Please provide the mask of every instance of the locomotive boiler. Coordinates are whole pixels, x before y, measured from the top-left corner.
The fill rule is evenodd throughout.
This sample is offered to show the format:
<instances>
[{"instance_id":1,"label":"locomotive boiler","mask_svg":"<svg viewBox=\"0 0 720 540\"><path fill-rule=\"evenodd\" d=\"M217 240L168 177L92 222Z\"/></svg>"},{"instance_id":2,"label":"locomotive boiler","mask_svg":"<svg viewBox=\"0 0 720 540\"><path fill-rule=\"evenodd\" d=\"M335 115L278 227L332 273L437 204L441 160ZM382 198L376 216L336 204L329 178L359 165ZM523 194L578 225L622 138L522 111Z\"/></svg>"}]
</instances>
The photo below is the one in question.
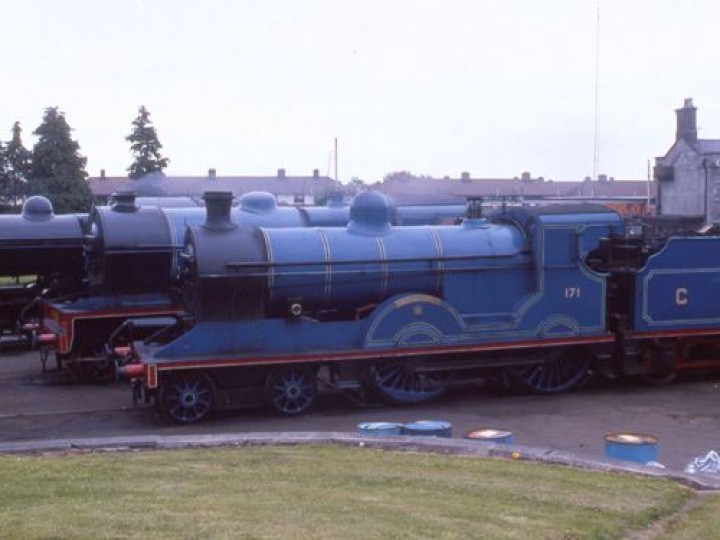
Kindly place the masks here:
<instances>
[{"instance_id":1,"label":"locomotive boiler","mask_svg":"<svg viewBox=\"0 0 720 540\"><path fill-rule=\"evenodd\" d=\"M84 236L83 225L87 216L73 215L54 215L51 201L41 196L34 196L27 199L20 215L0 215L0 276L3 282L0 286L0 325L3 335L3 341L22 341L29 342L37 329L38 305L34 300L42 293L50 297L83 288L85 283Z\"/></svg>"},{"instance_id":2,"label":"locomotive boiler","mask_svg":"<svg viewBox=\"0 0 720 540\"><path fill-rule=\"evenodd\" d=\"M180 422L198 421L214 410L242 406L262 400L281 413L298 415L313 404L320 376L325 384L366 389L394 403L421 403L441 396L455 377L475 369L504 371L533 390L551 393L569 389L585 379L592 361L607 359L615 337L607 328L605 304L607 275L586 265L586 257L604 238L623 232L623 220L610 209L591 205L511 209L492 219L480 217L452 226L392 226L392 206L378 193L364 193L354 199L347 228L270 228L245 226L232 222L228 202L209 206L205 224L188 227L182 257L185 297L192 316L144 341L133 343L136 362L121 369L134 380L135 391L153 399L168 416Z\"/></svg>"}]
</instances>

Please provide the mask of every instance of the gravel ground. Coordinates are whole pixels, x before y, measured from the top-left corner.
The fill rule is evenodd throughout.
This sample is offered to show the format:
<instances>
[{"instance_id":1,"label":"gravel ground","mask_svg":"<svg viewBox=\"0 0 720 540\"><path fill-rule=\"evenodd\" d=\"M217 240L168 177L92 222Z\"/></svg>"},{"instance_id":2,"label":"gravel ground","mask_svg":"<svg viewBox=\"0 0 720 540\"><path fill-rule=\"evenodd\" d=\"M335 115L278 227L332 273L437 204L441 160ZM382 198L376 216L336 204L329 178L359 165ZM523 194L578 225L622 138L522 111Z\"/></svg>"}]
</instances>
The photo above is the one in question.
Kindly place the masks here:
<instances>
[{"instance_id":1,"label":"gravel ground","mask_svg":"<svg viewBox=\"0 0 720 540\"><path fill-rule=\"evenodd\" d=\"M667 386L653 387L624 381L594 382L578 392L557 396L512 395L494 388L478 386L457 388L437 404L407 408L356 403L338 394L323 394L313 411L299 417L280 417L262 409L223 413L199 425L181 426L169 424L158 418L150 408L132 409L129 388L125 385L98 386L72 383L66 375L55 373L41 374L37 352L7 352L0 355L0 442L65 438L152 435L303 432L356 432L358 423L380 421L407 422L422 419L444 420L452 423L454 438L462 438L471 430L483 427L511 430L517 444L569 452L583 458L594 459L604 457L605 432L624 431L655 435L659 442L658 461L670 468L680 470L693 458L720 449L720 373L688 376Z\"/></svg>"}]
</instances>

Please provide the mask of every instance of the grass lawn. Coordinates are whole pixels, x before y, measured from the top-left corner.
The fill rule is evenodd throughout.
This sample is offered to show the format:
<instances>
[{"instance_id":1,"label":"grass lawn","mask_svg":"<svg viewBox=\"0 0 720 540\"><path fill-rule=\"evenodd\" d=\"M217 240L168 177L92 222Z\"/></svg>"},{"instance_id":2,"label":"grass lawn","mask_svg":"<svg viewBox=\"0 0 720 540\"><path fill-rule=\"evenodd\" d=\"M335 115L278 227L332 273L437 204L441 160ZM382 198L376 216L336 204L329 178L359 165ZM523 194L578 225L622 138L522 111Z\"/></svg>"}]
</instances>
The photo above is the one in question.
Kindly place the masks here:
<instances>
[{"instance_id":1,"label":"grass lawn","mask_svg":"<svg viewBox=\"0 0 720 540\"><path fill-rule=\"evenodd\" d=\"M10 276L0 276L0 286L17 285L22 285L28 283L34 282L38 277L34 275L27 275L23 276L18 276L14 277Z\"/></svg>"},{"instance_id":2,"label":"grass lawn","mask_svg":"<svg viewBox=\"0 0 720 540\"><path fill-rule=\"evenodd\" d=\"M621 538L681 509L691 499L713 500L667 480L583 471L524 462L514 462L328 446L280 446L196 450L82 454L47 456L0 456L0 535L4 538L63 538L132 537L155 538L358 538L506 538L529 539ZM698 507L697 523L710 518L717 528L720 505L716 498L706 517Z\"/></svg>"},{"instance_id":3,"label":"grass lawn","mask_svg":"<svg viewBox=\"0 0 720 540\"><path fill-rule=\"evenodd\" d=\"M664 540L683 540L716 539L720 536L720 496L716 494L701 495L696 502L688 512L683 514L679 519L669 524L664 534L660 535L656 538Z\"/></svg>"}]
</instances>

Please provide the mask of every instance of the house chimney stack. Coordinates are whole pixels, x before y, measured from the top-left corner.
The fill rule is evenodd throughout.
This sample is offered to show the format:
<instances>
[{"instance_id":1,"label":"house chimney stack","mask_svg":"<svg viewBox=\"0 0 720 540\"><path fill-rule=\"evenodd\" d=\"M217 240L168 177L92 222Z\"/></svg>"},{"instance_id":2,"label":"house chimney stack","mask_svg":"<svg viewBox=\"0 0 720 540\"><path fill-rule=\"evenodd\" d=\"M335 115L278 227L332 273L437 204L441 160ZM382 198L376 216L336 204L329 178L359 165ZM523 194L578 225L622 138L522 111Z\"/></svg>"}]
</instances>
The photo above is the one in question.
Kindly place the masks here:
<instances>
[{"instance_id":1,"label":"house chimney stack","mask_svg":"<svg viewBox=\"0 0 720 540\"><path fill-rule=\"evenodd\" d=\"M698 138L697 134L696 117L696 107L694 107L692 98L686 98L684 101L684 106L680 109L676 109L677 121L676 141L682 139L691 143L697 142Z\"/></svg>"},{"instance_id":2,"label":"house chimney stack","mask_svg":"<svg viewBox=\"0 0 720 540\"><path fill-rule=\"evenodd\" d=\"M286 177L286 172L284 168L279 168L277 171L277 178L280 179L285 179Z\"/></svg>"},{"instance_id":3,"label":"house chimney stack","mask_svg":"<svg viewBox=\"0 0 720 540\"><path fill-rule=\"evenodd\" d=\"M215 179L216 177L216 169L214 168L210 168L208 171L208 177L211 179Z\"/></svg>"}]
</instances>

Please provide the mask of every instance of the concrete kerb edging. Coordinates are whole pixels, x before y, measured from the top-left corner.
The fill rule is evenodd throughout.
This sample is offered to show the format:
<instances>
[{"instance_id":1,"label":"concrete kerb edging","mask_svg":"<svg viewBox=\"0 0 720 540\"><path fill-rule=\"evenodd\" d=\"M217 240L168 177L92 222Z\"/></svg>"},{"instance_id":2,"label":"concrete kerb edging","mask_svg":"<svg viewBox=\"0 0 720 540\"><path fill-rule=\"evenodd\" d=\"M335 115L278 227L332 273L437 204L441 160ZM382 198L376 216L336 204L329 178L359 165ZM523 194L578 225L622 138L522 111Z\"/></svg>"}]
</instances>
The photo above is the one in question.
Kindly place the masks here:
<instances>
[{"instance_id":1,"label":"concrete kerb edging","mask_svg":"<svg viewBox=\"0 0 720 540\"><path fill-rule=\"evenodd\" d=\"M516 445L510 445L459 439L419 436L371 436L342 432L284 432L280 433L240 433L201 435L154 435L25 441L9 442L0 442L0 454L21 454L150 450L194 448L211 448L227 446L330 444L412 452L428 452L473 457L485 457L538 462L606 472L621 472L668 479L679 482L698 490L720 490L720 478L713 475L690 475L679 471L648 466L626 461L584 458L569 452Z\"/></svg>"}]
</instances>

